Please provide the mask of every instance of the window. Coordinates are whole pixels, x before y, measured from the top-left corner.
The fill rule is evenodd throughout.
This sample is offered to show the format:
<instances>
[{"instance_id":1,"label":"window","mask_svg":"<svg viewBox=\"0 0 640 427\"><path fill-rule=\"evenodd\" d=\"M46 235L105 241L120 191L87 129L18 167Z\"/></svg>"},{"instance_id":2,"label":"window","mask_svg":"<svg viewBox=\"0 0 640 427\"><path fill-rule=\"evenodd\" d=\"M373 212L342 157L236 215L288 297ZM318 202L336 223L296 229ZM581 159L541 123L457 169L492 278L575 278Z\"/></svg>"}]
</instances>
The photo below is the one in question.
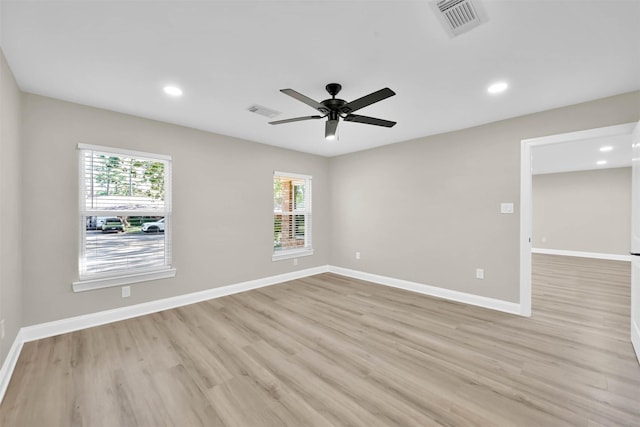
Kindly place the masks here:
<instances>
[{"instance_id":1,"label":"window","mask_svg":"<svg viewBox=\"0 0 640 427\"><path fill-rule=\"evenodd\" d=\"M288 259L313 254L312 241L311 176L302 175L279 172L274 172L274 248L272 260Z\"/></svg>"},{"instance_id":2,"label":"window","mask_svg":"<svg viewBox=\"0 0 640 427\"><path fill-rule=\"evenodd\" d=\"M79 281L72 284L74 291L80 291L175 276L175 270L171 266L171 157L111 148L78 144L80 169L79 180L80 209L80 230Z\"/></svg>"}]
</instances>

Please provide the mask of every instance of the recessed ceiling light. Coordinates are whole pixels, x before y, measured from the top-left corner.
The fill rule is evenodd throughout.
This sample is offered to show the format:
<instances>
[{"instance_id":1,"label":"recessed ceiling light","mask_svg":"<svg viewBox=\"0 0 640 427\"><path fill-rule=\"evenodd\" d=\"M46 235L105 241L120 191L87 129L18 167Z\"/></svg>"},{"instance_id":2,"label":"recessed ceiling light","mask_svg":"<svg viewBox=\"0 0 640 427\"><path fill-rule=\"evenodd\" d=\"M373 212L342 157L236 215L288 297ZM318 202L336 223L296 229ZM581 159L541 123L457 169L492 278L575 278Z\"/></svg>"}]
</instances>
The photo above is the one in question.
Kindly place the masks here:
<instances>
[{"instance_id":1,"label":"recessed ceiling light","mask_svg":"<svg viewBox=\"0 0 640 427\"><path fill-rule=\"evenodd\" d=\"M607 164L607 161L605 160L600 160L595 163L598 165L603 165Z\"/></svg>"},{"instance_id":2,"label":"recessed ceiling light","mask_svg":"<svg viewBox=\"0 0 640 427\"><path fill-rule=\"evenodd\" d=\"M505 82L498 82L489 86L487 90L489 94L497 94L503 92L508 88L508 84Z\"/></svg>"},{"instance_id":3,"label":"recessed ceiling light","mask_svg":"<svg viewBox=\"0 0 640 427\"><path fill-rule=\"evenodd\" d=\"M613 150L613 147L611 146L604 146L599 149L602 152L608 152Z\"/></svg>"},{"instance_id":4,"label":"recessed ceiling light","mask_svg":"<svg viewBox=\"0 0 640 427\"><path fill-rule=\"evenodd\" d=\"M164 88L164 92L169 95L174 96L180 96L184 93L183 92L180 88L173 86L165 86Z\"/></svg>"}]
</instances>

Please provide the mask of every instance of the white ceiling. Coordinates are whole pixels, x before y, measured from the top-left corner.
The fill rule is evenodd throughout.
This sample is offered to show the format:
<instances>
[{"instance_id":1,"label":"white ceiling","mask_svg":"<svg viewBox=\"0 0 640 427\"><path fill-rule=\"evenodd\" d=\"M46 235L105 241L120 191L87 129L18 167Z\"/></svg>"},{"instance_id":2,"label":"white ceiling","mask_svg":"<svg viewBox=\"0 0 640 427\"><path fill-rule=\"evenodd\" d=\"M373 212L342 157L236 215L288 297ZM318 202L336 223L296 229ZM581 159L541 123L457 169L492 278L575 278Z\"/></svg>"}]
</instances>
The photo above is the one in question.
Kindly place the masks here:
<instances>
[{"instance_id":1,"label":"white ceiling","mask_svg":"<svg viewBox=\"0 0 640 427\"><path fill-rule=\"evenodd\" d=\"M532 147L531 151L532 161L532 174L543 174L625 167L630 167L632 162L632 141L631 134L582 139L566 142ZM603 147L611 147L611 151L603 152L599 150ZM597 161L606 161L606 164L599 165Z\"/></svg>"},{"instance_id":2,"label":"white ceiling","mask_svg":"<svg viewBox=\"0 0 640 427\"><path fill-rule=\"evenodd\" d=\"M332 156L458 129L640 89L640 0L533 1L482 1L489 21L467 33L450 39L427 1L92 1L1 1L1 44L21 90L324 156ZM283 88L294 89L319 101L328 97L323 87L332 81L344 85L340 97L349 101L388 86L398 95L361 110L357 113L399 122L393 129L341 122L338 142L324 141L324 119L275 126L267 125L269 119L246 111L252 103L283 112L277 119L311 115L316 111L278 91ZM485 87L497 80L507 80L511 89L500 95L488 96ZM185 92L180 99L168 98L161 90L167 84L179 85Z\"/></svg>"}]
</instances>

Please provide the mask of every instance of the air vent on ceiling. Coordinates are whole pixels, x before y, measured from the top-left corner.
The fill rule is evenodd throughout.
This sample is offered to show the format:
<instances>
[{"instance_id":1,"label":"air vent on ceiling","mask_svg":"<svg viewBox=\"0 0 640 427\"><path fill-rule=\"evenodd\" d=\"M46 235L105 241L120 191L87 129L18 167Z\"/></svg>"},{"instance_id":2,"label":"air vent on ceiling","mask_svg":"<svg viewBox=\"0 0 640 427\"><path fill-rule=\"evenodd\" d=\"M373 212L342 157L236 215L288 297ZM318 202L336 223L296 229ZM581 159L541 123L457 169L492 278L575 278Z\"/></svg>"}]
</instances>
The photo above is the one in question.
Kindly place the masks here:
<instances>
[{"instance_id":1,"label":"air vent on ceiling","mask_svg":"<svg viewBox=\"0 0 640 427\"><path fill-rule=\"evenodd\" d=\"M476 27L487 20L481 4L478 0L442 0L431 3L438 17L451 37L455 37Z\"/></svg>"},{"instance_id":2,"label":"air vent on ceiling","mask_svg":"<svg viewBox=\"0 0 640 427\"><path fill-rule=\"evenodd\" d=\"M264 116L269 118L273 118L282 113L256 104L253 105L249 107L248 106L248 111Z\"/></svg>"}]
</instances>

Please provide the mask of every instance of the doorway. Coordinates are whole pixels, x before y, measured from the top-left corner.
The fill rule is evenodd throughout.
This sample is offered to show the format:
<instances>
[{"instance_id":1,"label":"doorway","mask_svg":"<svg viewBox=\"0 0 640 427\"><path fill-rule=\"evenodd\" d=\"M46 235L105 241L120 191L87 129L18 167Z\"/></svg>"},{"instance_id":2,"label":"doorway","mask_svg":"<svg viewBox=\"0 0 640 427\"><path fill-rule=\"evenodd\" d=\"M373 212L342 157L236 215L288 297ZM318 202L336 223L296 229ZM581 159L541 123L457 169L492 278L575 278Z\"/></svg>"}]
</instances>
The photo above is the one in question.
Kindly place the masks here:
<instances>
[{"instance_id":1,"label":"doorway","mask_svg":"<svg viewBox=\"0 0 640 427\"><path fill-rule=\"evenodd\" d=\"M631 147L631 137L635 123L630 123L619 125L599 128L523 140L521 142L521 183L520 254L520 298L521 316L531 316L532 292L531 284L532 270L532 247L533 225L533 163L532 152L534 148L585 141L595 141L608 138L628 138L628 143Z\"/></svg>"}]
</instances>

